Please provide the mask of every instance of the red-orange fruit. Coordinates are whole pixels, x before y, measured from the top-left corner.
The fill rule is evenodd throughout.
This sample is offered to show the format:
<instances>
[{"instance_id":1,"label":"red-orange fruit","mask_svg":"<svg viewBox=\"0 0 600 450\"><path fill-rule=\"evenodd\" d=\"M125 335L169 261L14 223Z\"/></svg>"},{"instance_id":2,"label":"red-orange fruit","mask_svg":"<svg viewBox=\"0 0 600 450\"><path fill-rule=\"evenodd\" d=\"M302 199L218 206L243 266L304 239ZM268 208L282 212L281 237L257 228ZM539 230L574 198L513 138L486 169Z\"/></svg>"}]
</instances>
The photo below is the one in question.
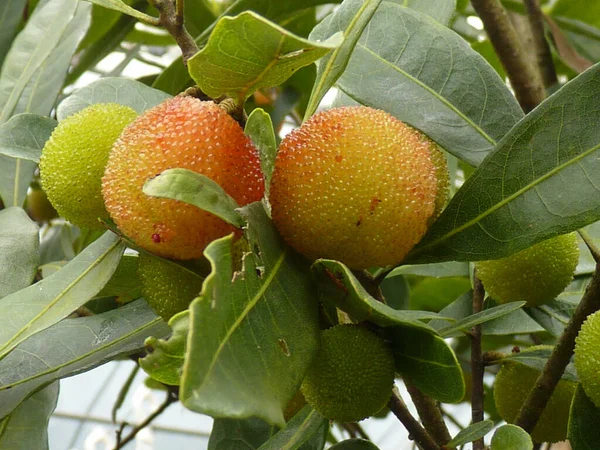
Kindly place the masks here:
<instances>
[{"instance_id":1,"label":"red-orange fruit","mask_svg":"<svg viewBox=\"0 0 600 450\"><path fill-rule=\"evenodd\" d=\"M339 260L353 269L392 265L401 261L425 233L436 208L438 181L432 153L437 150L434 143L412 128L383 111L362 106L331 109L315 115L303 125L286 136L279 148L270 190L273 221L286 241L299 252L312 259L323 258Z\"/></svg>"},{"instance_id":2,"label":"red-orange fruit","mask_svg":"<svg viewBox=\"0 0 600 450\"><path fill-rule=\"evenodd\" d=\"M150 197L143 193L142 188L147 180L170 168L184 168L204 175L215 181L241 206L260 200L264 192L264 183L257 151L238 123L216 104L189 97L174 97L147 111L126 128L112 149L103 179L103 194L107 211L121 231L141 247L162 257L182 260L200 257L204 249L211 241L233 232L234 228L217 217L194 206L175 200Z\"/></svg>"}]
</instances>

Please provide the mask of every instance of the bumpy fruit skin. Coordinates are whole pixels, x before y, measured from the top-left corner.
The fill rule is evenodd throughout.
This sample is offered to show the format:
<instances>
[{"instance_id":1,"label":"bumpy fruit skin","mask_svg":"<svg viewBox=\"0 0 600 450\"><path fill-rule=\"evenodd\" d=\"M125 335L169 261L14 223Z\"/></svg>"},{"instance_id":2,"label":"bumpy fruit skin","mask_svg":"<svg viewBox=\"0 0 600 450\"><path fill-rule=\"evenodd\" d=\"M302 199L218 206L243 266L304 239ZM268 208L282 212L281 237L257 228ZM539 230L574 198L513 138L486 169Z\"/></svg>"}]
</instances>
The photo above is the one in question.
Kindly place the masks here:
<instances>
[{"instance_id":1,"label":"bumpy fruit skin","mask_svg":"<svg viewBox=\"0 0 600 450\"><path fill-rule=\"evenodd\" d=\"M389 399L395 375L394 360L392 353L383 340L362 326L346 324L333 327L321 333L321 347L304 380L301 389L308 403L328 419L351 422L361 420L377 413L383 408Z\"/></svg>"},{"instance_id":2,"label":"bumpy fruit skin","mask_svg":"<svg viewBox=\"0 0 600 450\"><path fill-rule=\"evenodd\" d=\"M537 380L539 373L536 369L514 362L504 363L496 377L494 388L494 398L498 412L502 418L509 423L513 423L524 401ZM537 442L558 442L566 439L570 406L576 387L576 383L564 380L560 380L556 388L531 435L533 440Z\"/></svg>"},{"instance_id":3,"label":"bumpy fruit skin","mask_svg":"<svg viewBox=\"0 0 600 450\"><path fill-rule=\"evenodd\" d=\"M435 213L438 189L435 165L432 160L433 143L418 132L383 111L361 106L330 109L315 115L303 125L286 136L279 148L270 190L273 221L286 241L299 252L312 259L321 258L337 259L354 270L399 263L422 237Z\"/></svg>"},{"instance_id":4,"label":"bumpy fruit skin","mask_svg":"<svg viewBox=\"0 0 600 450\"><path fill-rule=\"evenodd\" d=\"M43 148L40 163L40 174L42 185L51 203L60 215L75 225L92 229L104 229L98 218L108 219L108 214L104 206L101 190L101 180L112 146L125 127L137 117L137 113L129 107L113 103L92 105L68 117L60 122Z\"/></svg>"},{"instance_id":5,"label":"bumpy fruit skin","mask_svg":"<svg viewBox=\"0 0 600 450\"><path fill-rule=\"evenodd\" d=\"M500 303L505 303L515 301L526 301L528 307L535 307L552 300L565 289L572 280L579 258L579 251L575 232L547 240L507 257L495 260L476 262L477 274L489 295Z\"/></svg>"},{"instance_id":6,"label":"bumpy fruit skin","mask_svg":"<svg viewBox=\"0 0 600 450\"><path fill-rule=\"evenodd\" d=\"M576 339L574 362L582 387L587 395L597 407L600 407L600 312L596 312L586 318Z\"/></svg>"},{"instance_id":7,"label":"bumpy fruit skin","mask_svg":"<svg viewBox=\"0 0 600 450\"><path fill-rule=\"evenodd\" d=\"M141 284L142 294L153 310L167 322L175 314L188 308L189 304L201 292L203 280L200 276L173 262L163 260L152 255L142 252L139 257L138 266L138 275Z\"/></svg>"},{"instance_id":8,"label":"bumpy fruit skin","mask_svg":"<svg viewBox=\"0 0 600 450\"><path fill-rule=\"evenodd\" d=\"M125 130L113 147L103 179L103 193L107 210L121 231L143 248L162 257L182 260L200 257L205 247L212 241L233 232L234 228L215 216L190 205L174 200L149 197L141 190L147 180L170 168L184 168L207 176L216 182L242 206L261 199L264 192L264 183L259 160L256 150L237 122L213 102L204 102L191 97L174 97L145 112Z\"/></svg>"}]
</instances>

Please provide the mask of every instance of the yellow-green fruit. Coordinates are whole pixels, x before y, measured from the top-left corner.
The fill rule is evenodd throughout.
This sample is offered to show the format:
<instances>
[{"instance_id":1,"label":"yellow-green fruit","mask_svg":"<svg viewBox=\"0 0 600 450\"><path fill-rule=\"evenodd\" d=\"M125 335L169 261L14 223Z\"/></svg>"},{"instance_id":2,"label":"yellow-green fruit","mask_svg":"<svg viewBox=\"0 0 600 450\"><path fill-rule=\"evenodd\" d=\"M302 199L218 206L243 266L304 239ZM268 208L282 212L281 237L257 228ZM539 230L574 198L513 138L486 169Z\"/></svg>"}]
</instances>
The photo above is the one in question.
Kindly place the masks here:
<instances>
[{"instance_id":1,"label":"yellow-green fruit","mask_svg":"<svg viewBox=\"0 0 600 450\"><path fill-rule=\"evenodd\" d=\"M494 398L498 412L502 418L509 423L513 423L523 403L541 373L535 369L516 362L509 362L504 364L496 377L494 388ZM556 388L531 435L533 440L537 442L557 442L566 439L570 406L576 387L576 383L564 380L560 380Z\"/></svg>"},{"instance_id":2,"label":"yellow-green fruit","mask_svg":"<svg viewBox=\"0 0 600 450\"><path fill-rule=\"evenodd\" d=\"M382 339L362 326L348 324L336 326L322 332L320 349L306 375L301 388L307 402L328 419L348 422L361 420L379 412L390 398L395 372L393 354Z\"/></svg>"},{"instance_id":3,"label":"yellow-green fruit","mask_svg":"<svg viewBox=\"0 0 600 450\"><path fill-rule=\"evenodd\" d=\"M576 339L574 362L581 384L585 392L595 405L600 408L600 312L595 312L586 319Z\"/></svg>"},{"instance_id":4,"label":"yellow-green fruit","mask_svg":"<svg viewBox=\"0 0 600 450\"><path fill-rule=\"evenodd\" d=\"M566 288L572 280L579 258L579 251L575 232L546 240L522 251L501 259L476 262L477 274L488 294L500 303L516 301L526 301L528 307L538 306L552 300Z\"/></svg>"},{"instance_id":5,"label":"yellow-green fruit","mask_svg":"<svg viewBox=\"0 0 600 450\"><path fill-rule=\"evenodd\" d=\"M198 275L171 261L164 260L142 251L139 256L138 267L138 273L144 298L157 314L167 321L175 314L188 308L189 304L201 292L203 279Z\"/></svg>"},{"instance_id":6,"label":"yellow-green fruit","mask_svg":"<svg viewBox=\"0 0 600 450\"><path fill-rule=\"evenodd\" d=\"M27 196L27 212L33 220L40 222L45 222L57 217L58 213L49 201L45 192L39 187L32 187Z\"/></svg>"},{"instance_id":7,"label":"yellow-green fruit","mask_svg":"<svg viewBox=\"0 0 600 450\"><path fill-rule=\"evenodd\" d=\"M101 190L101 180L112 146L125 127L136 118L137 113L129 107L113 103L92 105L68 117L60 122L43 148L40 163L40 173L42 185L50 201L60 215L75 225L92 229L103 229L102 225L97 218L108 219L108 214L104 206Z\"/></svg>"},{"instance_id":8,"label":"yellow-green fruit","mask_svg":"<svg viewBox=\"0 0 600 450\"><path fill-rule=\"evenodd\" d=\"M339 260L354 269L391 265L400 262L425 233L447 193L438 197L438 180L435 160L446 169L443 154L433 155L438 149L436 145L417 131L383 111L362 106L334 108L317 114L299 128L287 135L280 145L276 160L270 191L273 221L286 241L299 252L312 259L327 258Z\"/></svg>"}]
</instances>

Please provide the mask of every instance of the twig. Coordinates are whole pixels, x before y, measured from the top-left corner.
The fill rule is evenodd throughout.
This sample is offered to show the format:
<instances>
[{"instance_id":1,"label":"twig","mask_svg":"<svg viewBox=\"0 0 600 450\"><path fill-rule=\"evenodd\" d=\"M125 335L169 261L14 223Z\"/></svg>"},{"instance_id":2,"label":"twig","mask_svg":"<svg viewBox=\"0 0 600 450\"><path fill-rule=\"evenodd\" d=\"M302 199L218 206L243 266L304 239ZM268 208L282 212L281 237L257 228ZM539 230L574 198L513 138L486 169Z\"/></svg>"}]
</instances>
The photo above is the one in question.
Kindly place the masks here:
<instances>
[{"instance_id":1,"label":"twig","mask_svg":"<svg viewBox=\"0 0 600 450\"><path fill-rule=\"evenodd\" d=\"M418 446L424 450L440 450L440 448L429 434L421 425L410 413L407 407L396 388L394 388L392 395L388 404L389 408L404 426L409 434L409 439L413 440Z\"/></svg>"},{"instance_id":2,"label":"twig","mask_svg":"<svg viewBox=\"0 0 600 450\"><path fill-rule=\"evenodd\" d=\"M594 274L575 312L558 341L535 384L521 408L515 421L516 425L531 433L538 421L541 415L572 356L575 344L575 339L581 327L587 316L600 309L600 265L597 264Z\"/></svg>"},{"instance_id":3,"label":"twig","mask_svg":"<svg viewBox=\"0 0 600 450\"><path fill-rule=\"evenodd\" d=\"M535 108L545 98L544 86L539 72L529 63L523 50L520 45L518 36L510 21L506 11L499 0L472 0L472 5L481 19L489 38L505 69L520 105L526 113Z\"/></svg>"},{"instance_id":4,"label":"twig","mask_svg":"<svg viewBox=\"0 0 600 450\"><path fill-rule=\"evenodd\" d=\"M481 345L482 336L481 325L476 325L471 330L471 362L472 384L471 400L472 410L472 423L474 424L484 420L484 387L483 383L484 369L484 365L482 355L482 343ZM482 285L475 272L473 277L474 279L474 285L472 305L473 314L480 313L483 309L483 304L485 293ZM484 440L481 438L473 442L473 450L484 450Z\"/></svg>"},{"instance_id":5,"label":"twig","mask_svg":"<svg viewBox=\"0 0 600 450\"><path fill-rule=\"evenodd\" d=\"M183 62L187 67L187 62L191 57L197 53L199 49L196 43L192 37L187 31L184 25L183 7L183 0L176 0L176 4L171 0L148 0L159 12L159 25L165 28L167 32L172 35L182 52L182 58Z\"/></svg>"},{"instance_id":6,"label":"twig","mask_svg":"<svg viewBox=\"0 0 600 450\"><path fill-rule=\"evenodd\" d=\"M436 442L440 446L447 444L451 440L451 436L444 420L438 404L434 399L424 394L411 382L405 379L404 383L415 405L422 423L425 428Z\"/></svg>"},{"instance_id":7,"label":"twig","mask_svg":"<svg viewBox=\"0 0 600 450\"><path fill-rule=\"evenodd\" d=\"M596 246L592 239L589 235L585 230L582 229L578 231L578 232L581 237L588 248L592 256L596 263L600 263L600 251Z\"/></svg>"},{"instance_id":8,"label":"twig","mask_svg":"<svg viewBox=\"0 0 600 450\"><path fill-rule=\"evenodd\" d=\"M157 417L165 411L170 405L178 400L178 396L175 390L169 390L163 403L150 415L141 423L133 428L131 432L124 438L122 438L123 431L128 424L124 421L116 432L116 444L114 450L119 450L134 439L139 432L146 427Z\"/></svg>"},{"instance_id":9,"label":"twig","mask_svg":"<svg viewBox=\"0 0 600 450\"><path fill-rule=\"evenodd\" d=\"M118 410L120 409L131 387L133 382L139 371L140 367L136 362L133 368L125 382L122 386L120 390L117 398L113 407L111 411L111 419L113 423L116 423L116 418Z\"/></svg>"},{"instance_id":10,"label":"twig","mask_svg":"<svg viewBox=\"0 0 600 450\"><path fill-rule=\"evenodd\" d=\"M548 88L557 84L558 80L549 44L546 38L544 22L544 17L538 0L524 0L533 37L536 54L537 64L541 74L544 86Z\"/></svg>"}]
</instances>

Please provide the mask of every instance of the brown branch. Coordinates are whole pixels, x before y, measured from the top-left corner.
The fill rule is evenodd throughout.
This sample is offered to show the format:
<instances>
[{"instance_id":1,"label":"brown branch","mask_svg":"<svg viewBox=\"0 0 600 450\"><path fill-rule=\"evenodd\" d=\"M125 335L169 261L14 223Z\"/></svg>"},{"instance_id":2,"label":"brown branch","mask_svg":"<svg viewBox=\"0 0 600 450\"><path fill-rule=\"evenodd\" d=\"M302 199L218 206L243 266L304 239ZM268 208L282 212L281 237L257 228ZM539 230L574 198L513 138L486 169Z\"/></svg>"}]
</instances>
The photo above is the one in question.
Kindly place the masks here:
<instances>
[{"instance_id":1,"label":"brown branch","mask_svg":"<svg viewBox=\"0 0 600 450\"><path fill-rule=\"evenodd\" d=\"M597 264L593 277L586 290L572 317L554 348L552 353L545 365L535 384L521 408L514 423L529 433L534 429L541 415L573 354L575 343L575 339L581 327L587 316L600 309L600 265Z\"/></svg>"},{"instance_id":2,"label":"brown branch","mask_svg":"<svg viewBox=\"0 0 600 450\"><path fill-rule=\"evenodd\" d=\"M183 0L177 0L175 4L173 0L149 0L152 5L159 11L159 25L163 27L175 40L182 52L182 58L183 62L187 67L187 62L191 57L197 53L199 49L196 43L192 37L187 31L184 25L183 4Z\"/></svg>"},{"instance_id":3,"label":"brown branch","mask_svg":"<svg viewBox=\"0 0 600 450\"><path fill-rule=\"evenodd\" d=\"M482 356L482 336L481 325L476 325L471 330L470 336L471 340L471 362L472 384L471 400L472 412L472 423L474 424L484 420L484 387L483 383L484 369L484 364ZM473 277L474 285L472 304L473 314L477 314L483 310L483 304L485 293L482 285L475 272ZM484 440L481 438L473 442L473 450L484 450Z\"/></svg>"},{"instance_id":4,"label":"brown branch","mask_svg":"<svg viewBox=\"0 0 600 450\"><path fill-rule=\"evenodd\" d=\"M545 97L544 87L539 73L529 62L519 42L519 38L509 19L508 14L499 0L472 0L472 5L481 19L489 38L505 69L518 100L525 112L529 112L539 104Z\"/></svg>"},{"instance_id":5,"label":"brown branch","mask_svg":"<svg viewBox=\"0 0 600 450\"><path fill-rule=\"evenodd\" d=\"M558 80L549 43L546 38L544 17L538 0L524 0L533 37L537 63L545 87L548 88L557 84Z\"/></svg>"},{"instance_id":6,"label":"brown branch","mask_svg":"<svg viewBox=\"0 0 600 450\"><path fill-rule=\"evenodd\" d=\"M450 442L451 436L444 420L438 404L435 400L421 392L413 383L405 379L404 383L415 405L420 418L423 425L438 445L442 446Z\"/></svg>"},{"instance_id":7,"label":"brown branch","mask_svg":"<svg viewBox=\"0 0 600 450\"><path fill-rule=\"evenodd\" d=\"M440 450L440 448L429 434L421 425L410 413L406 405L400 396L397 388L394 388L388 406L394 414L405 427L409 434L409 439L414 441L422 450Z\"/></svg>"}]
</instances>

